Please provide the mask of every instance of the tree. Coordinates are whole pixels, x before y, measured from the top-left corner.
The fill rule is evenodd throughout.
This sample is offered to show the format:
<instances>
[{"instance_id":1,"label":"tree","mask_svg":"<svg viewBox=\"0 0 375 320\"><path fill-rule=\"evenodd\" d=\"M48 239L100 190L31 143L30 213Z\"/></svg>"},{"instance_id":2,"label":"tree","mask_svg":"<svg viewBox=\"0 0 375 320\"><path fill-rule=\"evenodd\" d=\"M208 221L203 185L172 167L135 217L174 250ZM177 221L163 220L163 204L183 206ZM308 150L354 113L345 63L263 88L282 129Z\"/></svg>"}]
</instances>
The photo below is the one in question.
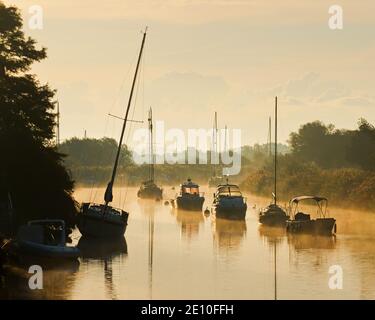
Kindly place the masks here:
<instances>
[{"instance_id":1,"label":"tree","mask_svg":"<svg viewBox=\"0 0 375 320\"><path fill-rule=\"evenodd\" d=\"M350 145L347 151L347 156L350 161L355 165L363 169L368 170L375 170L375 127L366 120L361 118L358 122L358 129L352 133Z\"/></svg>"},{"instance_id":2,"label":"tree","mask_svg":"<svg viewBox=\"0 0 375 320\"><path fill-rule=\"evenodd\" d=\"M55 119L53 98L55 93L48 85L40 84L35 75L29 73L32 64L46 58L46 48L37 49L35 40L25 36L22 30L22 21L18 8L7 6L0 2L0 146L1 150L0 165L0 193L10 193L16 212L16 222L19 224L35 218L62 218L66 220L68 226L73 227L76 209L72 194L74 184L63 165L63 157L56 149L52 141L54 134Z\"/></svg>"},{"instance_id":3,"label":"tree","mask_svg":"<svg viewBox=\"0 0 375 320\"><path fill-rule=\"evenodd\" d=\"M332 124L326 125L320 121L316 121L302 125L298 131L290 134L289 142L292 148L292 153L299 159L305 161L312 161L324 168L333 168L346 166L348 163L346 156L346 152L350 139L350 132L346 130L337 130Z\"/></svg>"}]
</instances>

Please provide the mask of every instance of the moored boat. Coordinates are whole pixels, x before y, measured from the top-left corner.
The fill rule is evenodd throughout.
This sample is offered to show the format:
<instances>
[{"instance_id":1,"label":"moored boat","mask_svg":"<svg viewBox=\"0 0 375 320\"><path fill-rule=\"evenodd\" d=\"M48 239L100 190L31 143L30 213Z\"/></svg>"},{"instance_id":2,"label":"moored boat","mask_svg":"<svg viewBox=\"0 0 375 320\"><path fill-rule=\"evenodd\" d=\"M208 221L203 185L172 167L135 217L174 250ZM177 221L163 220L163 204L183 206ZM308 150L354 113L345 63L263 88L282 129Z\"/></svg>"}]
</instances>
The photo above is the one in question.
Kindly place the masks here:
<instances>
[{"instance_id":1,"label":"moored boat","mask_svg":"<svg viewBox=\"0 0 375 320\"><path fill-rule=\"evenodd\" d=\"M229 184L227 179L227 184L219 185L214 195L213 208L215 213L217 217L227 219L245 219L247 208L246 198L243 197L239 187L233 184Z\"/></svg>"},{"instance_id":2,"label":"moored boat","mask_svg":"<svg viewBox=\"0 0 375 320\"><path fill-rule=\"evenodd\" d=\"M286 221L286 226L287 232L294 233L301 233L316 234L331 235L336 233L336 219L328 217L327 209L328 205L328 199L323 197L317 196L301 196L292 199L289 203L289 209L290 219ZM304 213L299 210L299 203L302 201L312 201L316 204L318 217L312 220L310 214Z\"/></svg>"},{"instance_id":3,"label":"moored boat","mask_svg":"<svg viewBox=\"0 0 375 320\"><path fill-rule=\"evenodd\" d=\"M26 260L41 259L54 261L75 260L80 256L80 251L77 247L67 246L66 243L66 237L65 222L62 220L37 220L29 221L27 225L20 226L18 230L16 238L4 245L4 249L7 255L18 260Z\"/></svg>"},{"instance_id":4,"label":"moored boat","mask_svg":"<svg viewBox=\"0 0 375 320\"><path fill-rule=\"evenodd\" d=\"M285 227L286 221L288 220L288 216L283 208L280 207L277 203L277 97L275 97L275 138L274 149L275 147L274 154L274 184L273 201L270 205L265 208L261 209L259 215L259 222L264 225L278 227L278 226ZM271 125L268 130L271 131ZM270 150L271 152L271 147Z\"/></svg>"},{"instance_id":5,"label":"moored boat","mask_svg":"<svg viewBox=\"0 0 375 320\"><path fill-rule=\"evenodd\" d=\"M199 185L195 183L188 177L187 181L180 185L180 192L176 199L177 207L184 210L193 211L202 211L203 204L205 199L203 193L199 191Z\"/></svg>"},{"instance_id":6,"label":"moored boat","mask_svg":"<svg viewBox=\"0 0 375 320\"><path fill-rule=\"evenodd\" d=\"M77 226L82 235L86 237L111 238L123 237L127 227L128 213L121 209L114 208L103 204L87 203L83 203L81 207L79 220L78 221Z\"/></svg>"},{"instance_id":7,"label":"moored boat","mask_svg":"<svg viewBox=\"0 0 375 320\"><path fill-rule=\"evenodd\" d=\"M139 198L160 200L162 199L163 189L158 186L155 182L155 178L153 146L153 129L152 114L152 110L150 107L149 112L148 120L149 126L149 153L150 157L149 162L149 178L147 181L143 182L137 194Z\"/></svg>"},{"instance_id":8,"label":"moored boat","mask_svg":"<svg viewBox=\"0 0 375 320\"><path fill-rule=\"evenodd\" d=\"M285 227L286 222L288 218L287 214L286 213L280 206L275 203L268 205L267 207L262 209L259 214L259 222L262 224L269 226L278 226Z\"/></svg>"}]
</instances>

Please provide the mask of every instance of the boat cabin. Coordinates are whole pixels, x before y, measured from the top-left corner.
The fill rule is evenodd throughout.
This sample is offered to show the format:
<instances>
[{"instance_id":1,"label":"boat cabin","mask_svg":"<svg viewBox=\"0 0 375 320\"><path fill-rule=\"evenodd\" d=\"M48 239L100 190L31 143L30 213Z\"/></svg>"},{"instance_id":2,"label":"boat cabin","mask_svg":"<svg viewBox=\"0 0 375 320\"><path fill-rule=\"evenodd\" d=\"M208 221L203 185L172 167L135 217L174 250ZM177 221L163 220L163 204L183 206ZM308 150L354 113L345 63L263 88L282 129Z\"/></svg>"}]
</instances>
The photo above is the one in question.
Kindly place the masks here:
<instances>
[{"instance_id":1,"label":"boat cabin","mask_svg":"<svg viewBox=\"0 0 375 320\"><path fill-rule=\"evenodd\" d=\"M66 241L65 226L65 222L62 220L35 220L33 221L29 221L27 225L21 226L18 231L17 238L18 240L31 242L41 244L53 246L65 246Z\"/></svg>"},{"instance_id":2,"label":"boat cabin","mask_svg":"<svg viewBox=\"0 0 375 320\"><path fill-rule=\"evenodd\" d=\"M238 186L237 185L233 185L227 184L225 185L219 185L217 189L216 194L215 196L220 197L242 197L242 194Z\"/></svg>"},{"instance_id":3,"label":"boat cabin","mask_svg":"<svg viewBox=\"0 0 375 320\"><path fill-rule=\"evenodd\" d=\"M182 184L181 183L180 190L181 195L195 195L199 196L200 195L199 186L198 184L192 182L191 179L188 179L188 181Z\"/></svg>"}]
</instances>

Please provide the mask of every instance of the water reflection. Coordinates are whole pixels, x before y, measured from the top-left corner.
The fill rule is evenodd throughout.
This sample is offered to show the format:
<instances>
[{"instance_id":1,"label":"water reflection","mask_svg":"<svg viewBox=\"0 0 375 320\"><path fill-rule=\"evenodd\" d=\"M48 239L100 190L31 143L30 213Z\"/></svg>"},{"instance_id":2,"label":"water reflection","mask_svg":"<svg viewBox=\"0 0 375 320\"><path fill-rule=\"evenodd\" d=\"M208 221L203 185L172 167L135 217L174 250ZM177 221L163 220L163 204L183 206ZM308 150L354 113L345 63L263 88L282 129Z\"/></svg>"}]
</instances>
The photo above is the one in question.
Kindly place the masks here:
<instances>
[{"instance_id":1,"label":"water reflection","mask_svg":"<svg viewBox=\"0 0 375 320\"><path fill-rule=\"evenodd\" d=\"M49 264L43 264L41 265L43 272L43 290L31 290L29 286L29 278L33 275L28 273L28 267L17 264L5 264L0 275L0 299L69 299L75 280L75 276L80 267L78 261L70 263L64 263L58 266Z\"/></svg>"},{"instance_id":2,"label":"water reflection","mask_svg":"<svg viewBox=\"0 0 375 320\"><path fill-rule=\"evenodd\" d=\"M181 228L181 235L185 237L190 240L198 236L200 229L200 225L204 222L204 218L202 212L186 211L177 208L173 210L175 216L178 223L180 224Z\"/></svg>"},{"instance_id":3,"label":"water reflection","mask_svg":"<svg viewBox=\"0 0 375 320\"><path fill-rule=\"evenodd\" d=\"M104 281L107 294L112 300L118 299L118 296L114 282L114 279L112 263L114 258L120 256L125 256L128 254L128 250L126 240L124 237L117 239L105 239L107 240L85 237L81 237L78 243L78 247L81 251L82 257L82 262L87 265L93 260L98 260L100 265L103 267Z\"/></svg>"},{"instance_id":4,"label":"water reflection","mask_svg":"<svg viewBox=\"0 0 375 320\"><path fill-rule=\"evenodd\" d=\"M82 259L85 262L90 259L93 259L107 261L116 256L121 255L128 255L128 250L125 236L118 239L98 239L86 237L81 237L78 242L78 247L81 251Z\"/></svg>"},{"instance_id":5,"label":"water reflection","mask_svg":"<svg viewBox=\"0 0 375 320\"><path fill-rule=\"evenodd\" d=\"M206 217L202 213L173 210L159 201L138 201L136 196L137 188L129 189L124 207L130 212L129 225L125 240L104 243L82 238L77 230L73 232L73 245L79 243L83 256L79 269L67 267L46 271L45 290L35 291L28 290L27 281L29 276L25 270L7 267L0 286L0 298L51 299L256 299L359 299L375 299L375 213L332 208L339 225L337 238L306 235L288 235L283 228L260 227L256 210L249 210L245 221L229 221L212 216ZM341 265L344 271L344 290L330 290L328 286L329 267L333 265ZM250 203L257 203L257 208L268 204L268 199L258 198L247 195ZM81 200L90 192L86 189L77 189L76 200ZM207 203L212 202L208 193Z\"/></svg>"},{"instance_id":6,"label":"water reflection","mask_svg":"<svg viewBox=\"0 0 375 320\"><path fill-rule=\"evenodd\" d=\"M141 212L145 215L147 216L148 224L148 272L149 294L149 298L152 299L153 279L153 270L154 248L154 242L155 220L155 205L156 205L154 201L142 200L144 201L140 201Z\"/></svg>"},{"instance_id":7,"label":"water reflection","mask_svg":"<svg viewBox=\"0 0 375 320\"><path fill-rule=\"evenodd\" d=\"M213 236L214 242L219 251L224 252L228 252L239 248L246 234L247 228L245 220L229 220L213 217L212 223L213 231Z\"/></svg>"},{"instance_id":8,"label":"water reflection","mask_svg":"<svg viewBox=\"0 0 375 320\"><path fill-rule=\"evenodd\" d=\"M332 235L333 236L322 236L303 234L288 234L287 239L289 245L296 251L310 249L334 249L336 245L336 236Z\"/></svg>"},{"instance_id":9,"label":"water reflection","mask_svg":"<svg viewBox=\"0 0 375 320\"><path fill-rule=\"evenodd\" d=\"M279 227L274 227L263 225L259 225L258 232L262 239L265 240L268 245L273 247L276 242L278 244L282 242L286 235L286 231L285 228Z\"/></svg>"}]
</instances>

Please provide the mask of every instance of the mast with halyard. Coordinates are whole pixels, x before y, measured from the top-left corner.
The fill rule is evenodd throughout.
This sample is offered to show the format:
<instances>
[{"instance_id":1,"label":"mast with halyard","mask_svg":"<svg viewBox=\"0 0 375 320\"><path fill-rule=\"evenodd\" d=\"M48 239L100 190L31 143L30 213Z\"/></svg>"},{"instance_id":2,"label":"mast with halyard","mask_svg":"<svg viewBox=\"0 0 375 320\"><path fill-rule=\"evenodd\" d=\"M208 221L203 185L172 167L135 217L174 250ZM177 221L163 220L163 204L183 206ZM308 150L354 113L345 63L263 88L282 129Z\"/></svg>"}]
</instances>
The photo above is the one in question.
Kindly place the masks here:
<instances>
[{"instance_id":1,"label":"mast with halyard","mask_svg":"<svg viewBox=\"0 0 375 320\"><path fill-rule=\"evenodd\" d=\"M134 90L137 78L139 67L141 60L145 41L147 32L147 26L144 33L143 32L143 37L140 52L139 54L135 72L129 97L128 103L124 120L121 134L119 142L115 161L110 182L108 184L104 195L105 205L108 206L108 203L113 201L113 187L115 180L117 171L118 163L122 145L123 138L125 130L129 112L132 100Z\"/></svg>"}]
</instances>

